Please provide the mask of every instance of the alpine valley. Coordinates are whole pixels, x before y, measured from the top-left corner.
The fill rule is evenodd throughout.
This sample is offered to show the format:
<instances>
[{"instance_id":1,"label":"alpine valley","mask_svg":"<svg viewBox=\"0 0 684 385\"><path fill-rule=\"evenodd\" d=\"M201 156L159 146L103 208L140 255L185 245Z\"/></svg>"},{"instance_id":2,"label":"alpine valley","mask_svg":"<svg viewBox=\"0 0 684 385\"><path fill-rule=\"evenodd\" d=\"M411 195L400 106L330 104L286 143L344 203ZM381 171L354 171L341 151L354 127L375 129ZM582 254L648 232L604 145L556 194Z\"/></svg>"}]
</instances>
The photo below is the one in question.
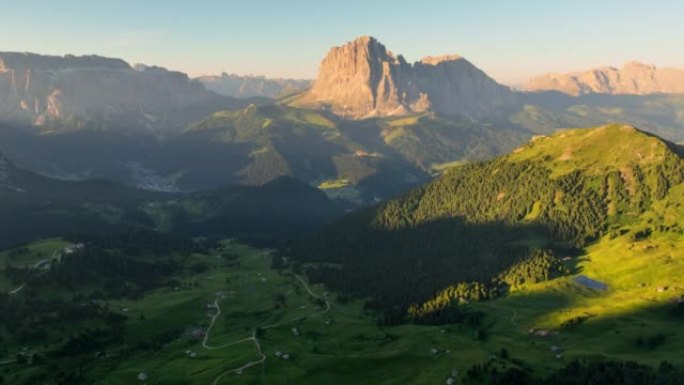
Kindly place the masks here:
<instances>
[{"instance_id":1,"label":"alpine valley","mask_svg":"<svg viewBox=\"0 0 684 385\"><path fill-rule=\"evenodd\" d=\"M2 114L0 149L17 164L46 175L62 179L106 178L143 189L162 191L194 191L216 188L231 184L261 185L282 176L292 176L351 202L366 203L396 195L407 188L424 182L448 165L489 158L512 150L536 134L548 134L560 127L583 127L623 120L675 142L684 140L681 96L674 94L619 95L586 93L576 97L554 91L516 92L499 84L461 56L453 55L426 58L411 65L375 39L365 36L331 50L322 61L318 77L309 90L297 92L298 86L292 86L293 92L280 99L269 99L255 92L251 99L237 99L208 91L201 82L216 90L206 78L194 80L181 73L99 57L55 57L15 53L0 53L0 110Z\"/></svg>"},{"instance_id":2,"label":"alpine valley","mask_svg":"<svg viewBox=\"0 0 684 385\"><path fill-rule=\"evenodd\" d=\"M329 49L312 80L229 75L191 77L181 72L97 56L54 56L0 51L0 385L265 384L303 384L679 385L684 377L684 70L629 63L622 67L536 77L519 90L501 84L458 54L430 56L411 63L368 35Z\"/></svg>"}]
</instances>

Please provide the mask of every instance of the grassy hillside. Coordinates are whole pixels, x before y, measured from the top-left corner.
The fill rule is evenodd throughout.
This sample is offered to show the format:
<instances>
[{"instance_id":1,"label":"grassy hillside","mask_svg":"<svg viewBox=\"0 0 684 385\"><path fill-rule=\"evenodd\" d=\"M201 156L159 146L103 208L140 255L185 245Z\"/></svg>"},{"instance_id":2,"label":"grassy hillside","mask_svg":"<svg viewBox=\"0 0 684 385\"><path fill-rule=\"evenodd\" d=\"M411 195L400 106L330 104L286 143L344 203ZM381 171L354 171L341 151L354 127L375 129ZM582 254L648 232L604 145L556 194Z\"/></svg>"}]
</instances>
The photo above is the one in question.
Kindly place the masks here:
<instances>
[{"instance_id":1,"label":"grassy hillside","mask_svg":"<svg viewBox=\"0 0 684 385\"><path fill-rule=\"evenodd\" d=\"M396 119L370 119L359 121L346 121L324 111L298 109L282 105L252 106L244 110L215 113L204 120L188 127L184 134L172 144L175 153L197 152L185 166L186 179L181 179L181 183L195 184L219 178L232 178L246 184L261 184L284 175L293 176L317 185L329 180L346 180L350 182L344 189L357 189L363 199L370 201L377 197L386 198L426 180L434 166L451 161L491 157L522 143L527 136L525 132L471 122L446 119L429 114ZM327 189L329 193L335 194L337 189Z\"/></svg>"},{"instance_id":2,"label":"grassy hillside","mask_svg":"<svg viewBox=\"0 0 684 385\"><path fill-rule=\"evenodd\" d=\"M513 161L520 161L531 160L546 161L546 167L552 170L554 177L577 170L598 175L614 170L619 170L634 165L644 168L660 165L669 161L669 157L673 156L673 145L656 138L652 135L637 130L632 126L613 124L588 131L583 129L571 130L566 130L551 137L538 136L533 139L531 143L524 147L517 149L510 158Z\"/></svg>"},{"instance_id":3,"label":"grassy hillside","mask_svg":"<svg viewBox=\"0 0 684 385\"><path fill-rule=\"evenodd\" d=\"M684 163L671 144L627 126L609 125L593 129L564 131L547 138L538 138L511 154L486 162L455 167L431 183L371 209L348 216L308 241L297 244L289 250L309 271L310 277L337 289L372 298L371 304L383 312L390 323L403 319L410 307L437 319L450 312L449 319L459 316L457 303L465 300L495 298L523 283L544 281L559 275L577 273L581 268L582 249L607 238L624 237L635 242L654 237L677 239L682 236L681 217L673 210L667 215L657 213L665 207L676 210L682 203L680 191L684 175Z\"/></svg>"},{"instance_id":4,"label":"grassy hillside","mask_svg":"<svg viewBox=\"0 0 684 385\"><path fill-rule=\"evenodd\" d=\"M416 116L388 119L380 124L383 128L381 133L383 140L388 146L410 162L417 165L423 170L430 171L442 164L449 162L468 160L484 160L508 152L528 138L529 132L515 130L508 126L496 125L486 122L478 122L456 121L431 114L424 114Z\"/></svg>"}]
</instances>

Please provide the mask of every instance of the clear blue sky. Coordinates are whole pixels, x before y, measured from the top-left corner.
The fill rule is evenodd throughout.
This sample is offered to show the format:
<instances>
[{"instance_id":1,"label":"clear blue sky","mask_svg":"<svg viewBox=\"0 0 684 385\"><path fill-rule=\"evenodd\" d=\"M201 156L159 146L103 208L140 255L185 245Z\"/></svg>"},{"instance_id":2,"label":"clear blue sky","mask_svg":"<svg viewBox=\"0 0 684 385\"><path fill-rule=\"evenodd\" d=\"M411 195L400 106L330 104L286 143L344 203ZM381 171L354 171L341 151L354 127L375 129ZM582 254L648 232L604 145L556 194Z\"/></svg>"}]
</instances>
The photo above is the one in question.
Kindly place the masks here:
<instances>
[{"instance_id":1,"label":"clear blue sky","mask_svg":"<svg viewBox=\"0 0 684 385\"><path fill-rule=\"evenodd\" d=\"M678 0L455 0L443 1L421 0L366 1L354 0L197 0L189 1L167 0L4 0L0 13L1 51L27 51L48 54L97 54L122 58L132 63L155 64L187 72L193 75L227 72L289 77L314 77L320 60L331 45L339 45L360 35L374 35L392 51L414 61L428 55L455 53L462 55L503 83L513 84L543 72L572 70L601 65L619 65L628 60L637 60L662 66L684 66L684 1Z\"/></svg>"}]
</instances>

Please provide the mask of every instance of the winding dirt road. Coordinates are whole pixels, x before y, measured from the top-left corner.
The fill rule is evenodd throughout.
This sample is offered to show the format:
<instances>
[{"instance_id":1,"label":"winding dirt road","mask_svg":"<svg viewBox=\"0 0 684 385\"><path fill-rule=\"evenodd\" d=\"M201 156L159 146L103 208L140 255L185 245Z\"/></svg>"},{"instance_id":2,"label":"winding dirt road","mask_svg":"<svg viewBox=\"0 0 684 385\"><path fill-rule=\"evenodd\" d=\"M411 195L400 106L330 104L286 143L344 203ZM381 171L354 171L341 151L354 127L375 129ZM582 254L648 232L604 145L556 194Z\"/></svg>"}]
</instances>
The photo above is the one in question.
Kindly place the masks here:
<instances>
[{"instance_id":1,"label":"winding dirt road","mask_svg":"<svg viewBox=\"0 0 684 385\"><path fill-rule=\"evenodd\" d=\"M14 289L9 292L9 294L16 294L20 292L26 285L27 284L23 284L17 288Z\"/></svg>"},{"instance_id":2,"label":"winding dirt road","mask_svg":"<svg viewBox=\"0 0 684 385\"><path fill-rule=\"evenodd\" d=\"M245 370L251 367L264 363L267 357L262 351L259 341L256 335L258 329L264 330L274 328L301 319L302 317L265 326L257 326L253 331L251 337L231 342L217 346L213 346L208 343L210 333L221 313L218 295L213 304L217 311L211 317L211 322L206 332L202 342L202 347L208 350L215 350L250 341L254 343L256 351L260 358L257 360L249 362L238 368L226 371L218 375L210 385L217 385L222 378L231 373L240 374ZM304 279L298 275L293 274L296 279L301 282L307 292L313 297L324 301L326 306L324 310L313 313L315 314L326 314L331 308L331 303L327 300L325 292L322 296L314 293Z\"/></svg>"}]
</instances>

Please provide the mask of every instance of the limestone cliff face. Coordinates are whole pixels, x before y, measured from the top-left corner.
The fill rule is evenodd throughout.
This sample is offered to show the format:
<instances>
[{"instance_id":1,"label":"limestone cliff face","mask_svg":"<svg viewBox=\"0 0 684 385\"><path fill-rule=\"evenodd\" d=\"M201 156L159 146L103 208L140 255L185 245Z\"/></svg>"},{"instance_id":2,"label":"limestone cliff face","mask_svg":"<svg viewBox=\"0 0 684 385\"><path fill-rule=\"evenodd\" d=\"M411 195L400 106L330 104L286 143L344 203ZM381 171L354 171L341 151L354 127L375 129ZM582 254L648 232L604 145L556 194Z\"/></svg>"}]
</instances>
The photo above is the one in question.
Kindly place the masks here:
<instances>
[{"instance_id":1,"label":"limestone cliff face","mask_svg":"<svg viewBox=\"0 0 684 385\"><path fill-rule=\"evenodd\" d=\"M378 116L393 116L432 111L448 115L464 115L475 119L490 108L507 103L511 96L510 90L498 84L463 58L455 56L429 57L410 65L401 55L396 56L374 38L364 36L342 46L332 48L321 63L318 76L311 88L291 103L296 106L312 108L326 108L339 115L354 119Z\"/></svg>"},{"instance_id":2,"label":"limestone cliff face","mask_svg":"<svg viewBox=\"0 0 684 385\"><path fill-rule=\"evenodd\" d=\"M78 57L69 55L62 57L10 52L0 54L0 117L4 120L15 120L26 121L40 126L68 120L72 123L93 121L99 125L106 124L113 119L124 120L126 125L131 123L153 126L176 110L204 104L216 99L216 95L206 90L200 83L192 81L184 74L155 67L148 67L142 70L136 70L122 60L91 56Z\"/></svg>"},{"instance_id":3,"label":"limestone cliff face","mask_svg":"<svg viewBox=\"0 0 684 385\"><path fill-rule=\"evenodd\" d=\"M562 74L549 74L531 79L523 88L528 91L557 91L573 95L579 95L591 93L614 94L633 94L642 95L656 93L678 94L684 92L684 69L666 68L661 68L636 62L630 62L623 65L620 69L612 67L605 67L582 72L577 72Z\"/></svg>"}]
</instances>

